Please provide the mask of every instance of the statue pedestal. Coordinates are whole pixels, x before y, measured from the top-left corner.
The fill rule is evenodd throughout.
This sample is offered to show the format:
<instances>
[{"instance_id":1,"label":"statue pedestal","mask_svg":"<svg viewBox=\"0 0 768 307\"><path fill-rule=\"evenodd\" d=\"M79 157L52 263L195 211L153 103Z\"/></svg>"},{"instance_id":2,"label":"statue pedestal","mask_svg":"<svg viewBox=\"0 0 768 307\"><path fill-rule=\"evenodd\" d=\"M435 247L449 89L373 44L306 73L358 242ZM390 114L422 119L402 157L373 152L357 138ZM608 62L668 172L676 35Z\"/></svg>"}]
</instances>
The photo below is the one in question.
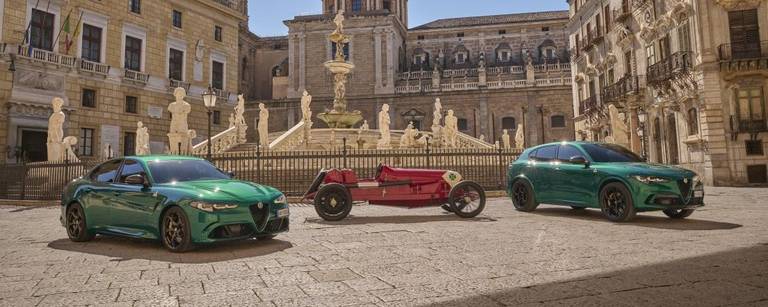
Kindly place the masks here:
<instances>
[{"instance_id":1,"label":"statue pedestal","mask_svg":"<svg viewBox=\"0 0 768 307\"><path fill-rule=\"evenodd\" d=\"M169 149L171 154L191 154L191 141L188 134L174 133L167 134L169 141Z\"/></svg>"},{"instance_id":2,"label":"statue pedestal","mask_svg":"<svg viewBox=\"0 0 768 307\"><path fill-rule=\"evenodd\" d=\"M49 162L59 162L64 160L64 144L62 143L48 142L47 145L47 158Z\"/></svg>"}]
</instances>

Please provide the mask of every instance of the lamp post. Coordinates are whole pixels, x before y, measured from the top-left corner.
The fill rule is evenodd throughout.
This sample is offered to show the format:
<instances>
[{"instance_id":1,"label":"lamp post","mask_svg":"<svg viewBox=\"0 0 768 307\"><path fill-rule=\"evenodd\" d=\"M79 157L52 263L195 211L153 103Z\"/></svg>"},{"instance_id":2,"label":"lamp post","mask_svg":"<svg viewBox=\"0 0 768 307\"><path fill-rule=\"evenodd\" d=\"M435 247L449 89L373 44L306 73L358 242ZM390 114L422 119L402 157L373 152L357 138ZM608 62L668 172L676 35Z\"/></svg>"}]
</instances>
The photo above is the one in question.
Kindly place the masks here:
<instances>
[{"instance_id":1,"label":"lamp post","mask_svg":"<svg viewBox=\"0 0 768 307\"><path fill-rule=\"evenodd\" d=\"M638 111L638 118L639 122L638 133L641 139L641 143L642 153L643 158L647 160L647 150L646 141L645 124L647 120L647 114L643 108L639 108Z\"/></svg>"},{"instance_id":2,"label":"lamp post","mask_svg":"<svg viewBox=\"0 0 768 307\"><path fill-rule=\"evenodd\" d=\"M207 90L202 93L204 104L207 110L208 122L207 147L207 156L208 160L211 160L212 154L211 129L211 125L213 109L215 107L217 100L217 96L212 86L209 86Z\"/></svg>"}]
</instances>

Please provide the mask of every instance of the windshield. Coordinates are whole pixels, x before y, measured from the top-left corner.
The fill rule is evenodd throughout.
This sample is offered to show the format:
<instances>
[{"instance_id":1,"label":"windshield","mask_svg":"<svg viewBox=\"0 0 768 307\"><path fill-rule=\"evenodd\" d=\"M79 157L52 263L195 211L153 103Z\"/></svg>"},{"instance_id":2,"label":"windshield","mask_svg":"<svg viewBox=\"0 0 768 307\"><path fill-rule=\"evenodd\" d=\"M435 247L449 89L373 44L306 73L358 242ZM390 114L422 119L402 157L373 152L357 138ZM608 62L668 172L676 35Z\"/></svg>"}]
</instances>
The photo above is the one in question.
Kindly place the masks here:
<instances>
[{"instance_id":1,"label":"windshield","mask_svg":"<svg viewBox=\"0 0 768 307\"><path fill-rule=\"evenodd\" d=\"M213 165L207 161L203 160L167 160L163 161L149 161L148 166L153 179L158 184L177 182L208 180L230 179L230 177L219 170Z\"/></svg>"},{"instance_id":2,"label":"windshield","mask_svg":"<svg viewBox=\"0 0 768 307\"><path fill-rule=\"evenodd\" d=\"M588 153L594 162L615 163L620 163L643 162L643 159L631 151L621 146L613 144L581 144L582 148Z\"/></svg>"}]
</instances>

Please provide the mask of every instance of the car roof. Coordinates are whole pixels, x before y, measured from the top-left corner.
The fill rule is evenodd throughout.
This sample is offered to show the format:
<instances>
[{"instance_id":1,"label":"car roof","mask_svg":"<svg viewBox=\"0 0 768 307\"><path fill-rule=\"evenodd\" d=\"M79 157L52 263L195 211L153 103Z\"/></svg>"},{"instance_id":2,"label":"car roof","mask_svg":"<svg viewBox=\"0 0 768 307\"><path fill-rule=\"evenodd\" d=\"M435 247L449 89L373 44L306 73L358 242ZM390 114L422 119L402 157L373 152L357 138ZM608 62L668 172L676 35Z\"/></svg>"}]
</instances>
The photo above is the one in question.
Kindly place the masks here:
<instances>
[{"instance_id":1,"label":"car roof","mask_svg":"<svg viewBox=\"0 0 768 307\"><path fill-rule=\"evenodd\" d=\"M534 147L530 148L532 149L536 149L547 146L556 145L574 145L595 144L606 144L601 142L580 141L561 141L559 142L553 142L545 144L538 145Z\"/></svg>"},{"instance_id":2,"label":"car roof","mask_svg":"<svg viewBox=\"0 0 768 307\"><path fill-rule=\"evenodd\" d=\"M123 159L132 159L144 162L157 161L168 161L191 160L204 160L196 157L187 156L171 155L148 155L144 156L127 156Z\"/></svg>"}]
</instances>

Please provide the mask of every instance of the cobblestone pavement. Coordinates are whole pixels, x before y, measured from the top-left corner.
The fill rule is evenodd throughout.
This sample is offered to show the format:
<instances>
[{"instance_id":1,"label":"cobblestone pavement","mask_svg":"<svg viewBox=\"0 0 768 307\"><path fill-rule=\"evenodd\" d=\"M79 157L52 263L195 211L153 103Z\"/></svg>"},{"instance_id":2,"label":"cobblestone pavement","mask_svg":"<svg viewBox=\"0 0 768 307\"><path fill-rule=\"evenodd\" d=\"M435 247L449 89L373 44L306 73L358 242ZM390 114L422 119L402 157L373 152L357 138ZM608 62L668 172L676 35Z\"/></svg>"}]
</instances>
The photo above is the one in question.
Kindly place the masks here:
<instances>
[{"instance_id":1,"label":"cobblestone pavement","mask_svg":"<svg viewBox=\"0 0 768 307\"><path fill-rule=\"evenodd\" d=\"M613 224L602 219L596 210L574 211L567 208L544 206L529 214L514 211L509 201L501 199L490 200L485 213L476 219L462 220L433 208L411 210L369 206L356 206L350 219L336 224L320 222L311 207L299 206L292 208L292 231L270 242L241 242L205 248L183 255L167 253L154 242L101 237L90 243L71 243L58 221L58 208L0 207L0 305L27 306L78 305L141 306L210 305L301 306L346 305L390 306L413 305L485 306L534 304L615 306L648 305L709 306L729 305L768 306L768 189L736 189L714 188L708 190L708 206L684 221L670 220L657 213L641 214L633 224Z\"/></svg>"}]
</instances>

